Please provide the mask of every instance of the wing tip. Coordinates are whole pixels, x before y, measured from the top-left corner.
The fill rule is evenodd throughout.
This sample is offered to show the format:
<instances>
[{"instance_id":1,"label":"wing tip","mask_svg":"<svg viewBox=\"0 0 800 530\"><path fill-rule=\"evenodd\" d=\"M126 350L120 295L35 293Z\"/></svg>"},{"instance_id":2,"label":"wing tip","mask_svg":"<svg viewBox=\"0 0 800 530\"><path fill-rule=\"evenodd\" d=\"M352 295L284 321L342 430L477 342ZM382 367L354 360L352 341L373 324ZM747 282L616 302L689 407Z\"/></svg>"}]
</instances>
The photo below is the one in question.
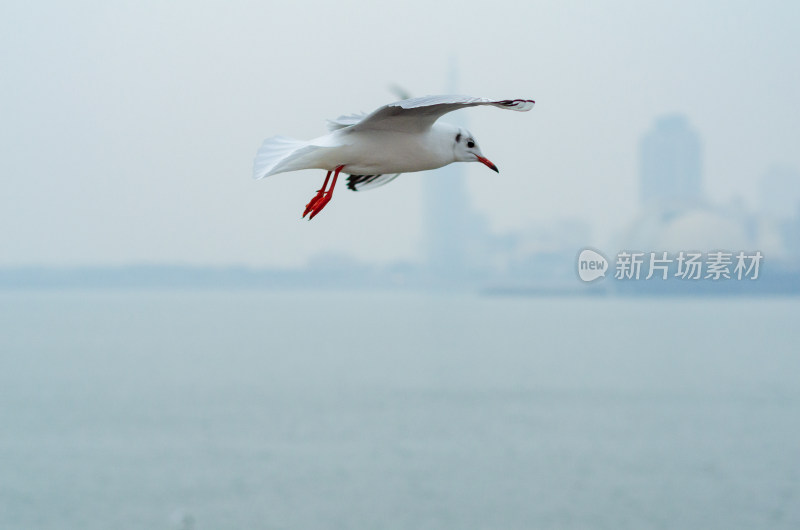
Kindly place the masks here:
<instances>
[{"instance_id":1,"label":"wing tip","mask_svg":"<svg viewBox=\"0 0 800 530\"><path fill-rule=\"evenodd\" d=\"M495 103L511 110L523 112L531 110L535 106L535 101L531 99L514 99L510 100L502 100Z\"/></svg>"}]
</instances>

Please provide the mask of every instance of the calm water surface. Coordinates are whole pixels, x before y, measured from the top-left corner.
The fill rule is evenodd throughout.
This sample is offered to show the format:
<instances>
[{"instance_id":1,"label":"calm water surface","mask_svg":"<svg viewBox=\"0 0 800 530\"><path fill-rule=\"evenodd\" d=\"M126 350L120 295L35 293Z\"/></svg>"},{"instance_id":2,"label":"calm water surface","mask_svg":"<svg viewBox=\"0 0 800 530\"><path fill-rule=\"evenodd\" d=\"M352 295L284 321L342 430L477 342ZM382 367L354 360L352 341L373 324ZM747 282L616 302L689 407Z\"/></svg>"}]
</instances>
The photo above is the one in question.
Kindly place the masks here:
<instances>
[{"instance_id":1,"label":"calm water surface","mask_svg":"<svg viewBox=\"0 0 800 530\"><path fill-rule=\"evenodd\" d=\"M526 299L408 294L149 292L0 293L0 529L179 529L449 529L453 528L664 529L800 528L800 299Z\"/></svg>"}]
</instances>

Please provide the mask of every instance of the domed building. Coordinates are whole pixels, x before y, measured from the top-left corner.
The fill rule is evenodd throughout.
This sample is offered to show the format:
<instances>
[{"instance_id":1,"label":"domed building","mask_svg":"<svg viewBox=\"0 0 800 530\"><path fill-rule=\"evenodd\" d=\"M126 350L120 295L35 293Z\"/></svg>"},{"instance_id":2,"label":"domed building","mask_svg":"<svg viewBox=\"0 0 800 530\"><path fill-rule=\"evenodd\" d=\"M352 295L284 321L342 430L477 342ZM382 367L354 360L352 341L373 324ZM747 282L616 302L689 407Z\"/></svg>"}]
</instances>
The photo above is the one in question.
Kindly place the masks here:
<instances>
[{"instance_id":1,"label":"domed building","mask_svg":"<svg viewBox=\"0 0 800 530\"><path fill-rule=\"evenodd\" d=\"M676 253L680 251L696 251L705 252L717 250L737 251L742 250L754 250L758 245L761 230L754 218L738 208L717 208L704 204L681 207L659 208L651 207L641 212L620 236L618 243L619 249Z\"/></svg>"}]
</instances>

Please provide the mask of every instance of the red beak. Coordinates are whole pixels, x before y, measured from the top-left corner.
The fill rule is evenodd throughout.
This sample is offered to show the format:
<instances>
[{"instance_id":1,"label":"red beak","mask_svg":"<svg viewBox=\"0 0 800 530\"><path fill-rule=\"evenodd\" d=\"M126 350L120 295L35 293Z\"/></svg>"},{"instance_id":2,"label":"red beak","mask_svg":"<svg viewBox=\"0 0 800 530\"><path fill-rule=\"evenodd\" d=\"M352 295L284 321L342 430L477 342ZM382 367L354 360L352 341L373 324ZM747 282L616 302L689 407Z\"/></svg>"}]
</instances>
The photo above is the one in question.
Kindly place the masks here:
<instances>
[{"instance_id":1,"label":"red beak","mask_svg":"<svg viewBox=\"0 0 800 530\"><path fill-rule=\"evenodd\" d=\"M484 157L478 156L476 154L478 161L479 161L494 171L498 173L499 173L499 171L497 167L488 159Z\"/></svg>"}]
</instances>

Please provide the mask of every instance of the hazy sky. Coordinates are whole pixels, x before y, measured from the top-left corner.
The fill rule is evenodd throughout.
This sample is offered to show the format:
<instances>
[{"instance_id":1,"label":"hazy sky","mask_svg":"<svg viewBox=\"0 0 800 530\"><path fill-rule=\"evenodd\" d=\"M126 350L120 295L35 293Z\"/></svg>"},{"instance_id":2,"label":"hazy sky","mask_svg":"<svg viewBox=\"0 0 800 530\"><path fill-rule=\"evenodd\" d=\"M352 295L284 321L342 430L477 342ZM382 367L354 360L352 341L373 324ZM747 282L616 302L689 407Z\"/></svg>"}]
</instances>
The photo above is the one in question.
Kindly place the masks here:
<instances>
[{"instance_id":1,"label":"hazy sky","mask_svg":"<svg viewBox=\"0 0 800 530\"><path fill-rule=\"evenodd\" d=\"M324 179L321 170L282 174L258 182L251 179L253 157L264 137L280 134L306 139L325 133L324 118L373 109L394 99L386 86L396 82L418 96L443 92L449 57L455 57L460 69L460 93L481 96L536 99L538 105L527 115L484 108L464 110L483 151L502 170L499 176L477 163L466 174L472 202L498 233L574 216L585 218L600 237L623 225L638 211L637 144L656 116L669 112L683 112L703 138L705 187L714 201L740 196L755 207L759 180L774 163L800 168L800 4L795 2L693 1L526 2L501 4L464 0L456 2L197 2L164 2L3 2L0 6L0 146L0 265L44 264L51 265L152 263L299 265L318 252L344 252L372 262L419 259L423 248L421 182L436 172L410 174L371 192L353 193L339 186L331 204L312 222L300 221L303 208Z\"/></svg>"}]
</instances>

